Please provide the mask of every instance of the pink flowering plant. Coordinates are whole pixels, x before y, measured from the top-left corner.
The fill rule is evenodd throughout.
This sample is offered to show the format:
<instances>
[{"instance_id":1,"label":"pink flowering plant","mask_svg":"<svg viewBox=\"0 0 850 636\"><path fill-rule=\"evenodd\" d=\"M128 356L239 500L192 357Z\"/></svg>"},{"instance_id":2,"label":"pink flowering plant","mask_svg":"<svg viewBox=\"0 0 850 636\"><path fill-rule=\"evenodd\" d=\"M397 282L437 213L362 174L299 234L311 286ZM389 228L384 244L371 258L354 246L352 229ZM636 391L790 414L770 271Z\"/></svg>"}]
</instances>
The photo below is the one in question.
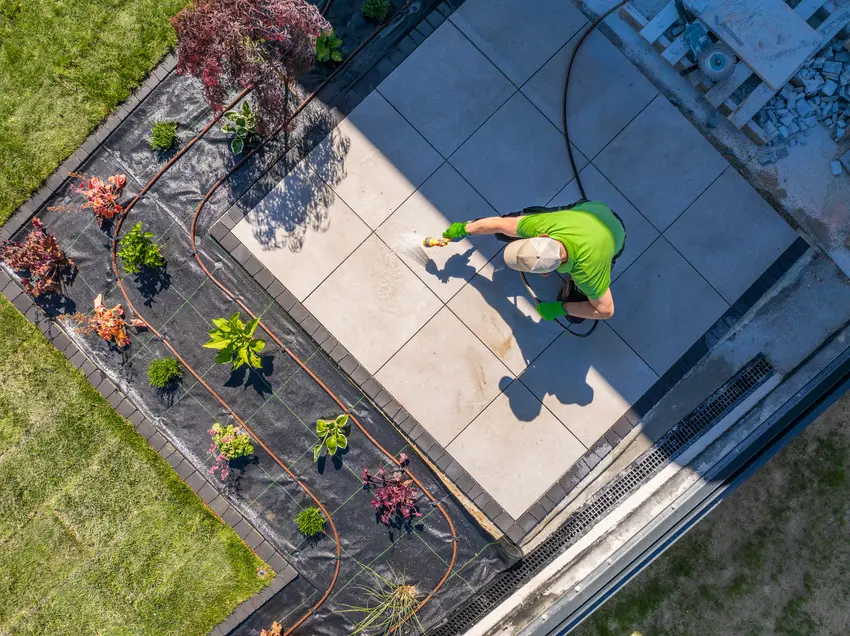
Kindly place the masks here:
<instances>
[{"instance_id":1,"label":"pink flowering plant","mask_svg":"<svg viewBox=\"0 0 850 636\"><path fill-rule=\"evenodd\" d=\"M414 481L407 476L404 469L409 460L406 454L399 454L400 466L390 471L381 468L374 474L367 469L363 469L362 480L364 488L372 492L374 497L371 502L378 518L383 524L393 527L407 527L414 518L421 517L416 502L420 494L412 485Z\"/></svg>"},{"instance_id":2,"label":"pink flowering plant","mask_svg":"<svg viewBox=\"0 0 850 636\"><path fill-rule=\"evenodd\" d=\"M212 427L208 432L213 439L208 453L216 455L216 462L208 471L212 475L218 474L221 480L226 480L230 473L230 461L253 455L254 449L250 441L250 436L239 428L232 425L223 426L219 423L214 423Z\"/></svg>"}]
</instances>

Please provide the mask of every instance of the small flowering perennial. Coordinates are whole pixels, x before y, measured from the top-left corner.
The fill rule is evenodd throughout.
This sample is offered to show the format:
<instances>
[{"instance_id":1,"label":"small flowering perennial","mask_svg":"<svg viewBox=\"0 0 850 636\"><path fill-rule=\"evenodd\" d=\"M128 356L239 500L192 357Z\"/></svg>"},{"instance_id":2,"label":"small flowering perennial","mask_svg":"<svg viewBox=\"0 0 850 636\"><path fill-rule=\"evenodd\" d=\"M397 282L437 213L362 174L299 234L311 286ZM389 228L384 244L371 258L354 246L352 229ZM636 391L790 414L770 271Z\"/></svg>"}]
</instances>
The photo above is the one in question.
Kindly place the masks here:
<instances>
[{"instance_id":1,"label":"small flowering perennial","mask_svg":"<svg viewBox=\"0 0 850 636\"><path fill-rule=\"evenodd\" d=\"M113 342L117 347L122 348L130 345L130 339L126 331L127 325L139 327L145 327L146 323L138 318L125 322L123 309L120 303L112 308L104 307L102 293L94 299L93 316L80 313L74 314L69 318L80 324L79 330L86 332L93 332L108 342Z\"/></svg>"},{"instance_id":2,"label":"small flowering perennial","mask_svg":"<svg viewBox=\"0 0 850 636\"><path fill-rule=\"evenodd\" d=\"M63 284L69 283L73 278L75 270L75 263L65 255L54 236L45 230L42 222L36 218L32 218L33 229L22 243L12 242L6 243L2 248L2 259L16 271L27 272L28 276L21 279L27 293L37 297L43 293L61 291Z\"/></svg>"},{"instance_id":3,"label":"small flowering perennial","mask_svg":"<svg viewBox=\"0 0 850 636\"><path fill-rule=\"evenodd\" d=\"M210 468L209 473L214 476L218 471L220 479L226 480L230 473L229 461L252 455L254 451L249 435L239 428L232 425L223 426L219 423L214 423L212 427L208 432L212 437L212 443L209 449L209 454L216 454L216 464Z\"/></svg>"},{"instance_id":4,"label":"small flowering perennial","mask_svg":"<svg viewBox=\"0 0 850 636\"><path fill-rule=\"evenodd\" d=\"M389 473L381 467L376 474L372 474L368 469L363 469L362 478L364 488L373 492L374 497L371 502L378 517L384 525L399 527L408 523L412 519L421 516L416 503L419 493L416 489L412 487L413 481L405 476L404 467L409 461L405 453L400 453L400 466Z\"/></svg>"},{"instance_id":5,"label":"small flowering perennial","mask_svg":"<svg viewBox=\"0 0 850 636\"><path fill-rule=\"evenodd\" d=\"M85 197L86 201L80 208L91 208L101 227L105 221L110 221L123 212L123 207L116 202L126 184L126 177L122 174L109 176L105 182L96 177L84 177L78 186L73 187L73 191Z\"/></svg>"}]
</instances>

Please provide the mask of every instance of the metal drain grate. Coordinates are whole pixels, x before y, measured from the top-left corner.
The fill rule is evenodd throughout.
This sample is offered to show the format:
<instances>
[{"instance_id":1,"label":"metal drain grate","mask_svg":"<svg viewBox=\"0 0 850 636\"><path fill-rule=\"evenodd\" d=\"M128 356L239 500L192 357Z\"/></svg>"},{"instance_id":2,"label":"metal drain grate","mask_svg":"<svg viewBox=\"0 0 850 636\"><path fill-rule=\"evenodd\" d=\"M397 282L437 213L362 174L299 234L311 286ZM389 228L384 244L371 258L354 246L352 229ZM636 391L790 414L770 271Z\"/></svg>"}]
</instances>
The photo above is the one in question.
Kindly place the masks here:
<instances>
[{"instance_id":1,"label":"metal drain grate","mask_svg":"<svg viewBox=\"0 0 850 636\"><path fill-rule=\"evenodd\" d=\"M776 372L765 356L759 354L700 405L678 423L662 438L568 518L564 524L521 561L500 575L478 595L470 600L450 617L448 621L428 632L430 636L455 636L465 633L482 617L535 575L578 539L615 506L659 471L697 439L702 432L721 419Z\"/></svg>"}]
</instances>

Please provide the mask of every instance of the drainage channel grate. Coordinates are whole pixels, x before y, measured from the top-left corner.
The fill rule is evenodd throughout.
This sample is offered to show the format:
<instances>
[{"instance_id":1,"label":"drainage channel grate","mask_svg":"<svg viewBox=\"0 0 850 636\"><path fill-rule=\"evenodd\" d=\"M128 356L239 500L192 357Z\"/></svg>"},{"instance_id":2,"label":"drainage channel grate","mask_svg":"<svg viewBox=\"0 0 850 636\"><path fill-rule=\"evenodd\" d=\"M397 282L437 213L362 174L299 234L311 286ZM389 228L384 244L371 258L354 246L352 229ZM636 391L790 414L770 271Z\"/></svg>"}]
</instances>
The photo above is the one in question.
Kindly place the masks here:
<instances>
[{"instance_id":1,"label":"drainage channel grate","mask_svg":"<svg viewBox=\"0 0 850 636\"><path fill-rule=\"evenodd\" d=\"M699 435L727 414L774 374L775 370L765 357L759 354L714 393L678 423L662 438L568 518L562 526L546 539L543 543L510 569L500 575L475 597L471 599L440 626L429 631L429 636L456 636L467 631L481 618L534 576L577 540L616 505L647 481L696 440Z\"/></svg>"}]
</instances>

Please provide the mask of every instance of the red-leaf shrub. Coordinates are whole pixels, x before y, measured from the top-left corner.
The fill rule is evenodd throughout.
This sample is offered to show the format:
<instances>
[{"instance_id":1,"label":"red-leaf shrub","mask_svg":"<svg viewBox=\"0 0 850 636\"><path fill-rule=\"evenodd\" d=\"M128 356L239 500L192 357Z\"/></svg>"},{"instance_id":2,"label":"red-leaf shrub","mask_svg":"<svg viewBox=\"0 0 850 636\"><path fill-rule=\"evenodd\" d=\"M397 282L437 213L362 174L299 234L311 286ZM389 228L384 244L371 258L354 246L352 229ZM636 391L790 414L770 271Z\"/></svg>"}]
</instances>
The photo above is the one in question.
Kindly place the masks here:
<instances>
[{"instance_id":1,"label":"red-leaf shrub","mask_svg":"<svg viewBox=\"0 0 850 636\"><path fill-rule=\"evenodd\" d=\"M75 269L75 263L65 255L54 236L45 230L42 222L36 218L32 218L33 229L22 243L8 242L2 248L2 259L16 271L27 272L28 276L21 278L26 292L36 297L46 292L61 291L63 283L71 282Z\"/></svg>"},{"instance_id":2,"label":"red-leaf shrub","mask_svg":"<svg viewBox=\"0 0 850 636\"><path fill-rule=\"evenodd\" d=\"M130 344L130 340L126 330L127 325L142 327L147 326L141 319L135 319L125 322L123 309L121 303L110 309L103 305L102 295L98 295L94 300L93 315L88 315L80 313L75 314L69 317L78 323L81 331L96 333L107 342L113 342L117 347L122 348Z\"/></svg>"},{"instance_id":3,"label":"red-leaf shrub","mask_svg":"<svg viewBox=\"0 0 850 636\"><path fill-rule=\"evenodd\" d=\"M79 206L79 209L91 208L100 225L103 226L104 221L111 220L123 212L123 207L117 201L126 183L126 175L118 174L108 177L105 182L95 176L89 177L79 174L71 175L81 178L81 182L77 186L72 186L72 190L85 198L86 202ZM55 206L47 209L59 211L68 211L77 209L77 206Z\"/></svg>"},{"instance_id":4,"label":"red-leaf shrub","mask_svg":"<svg viewBox=\"0 0 850 636\"><path fill-rule=\"evenodd\" d=\"M203 81L205 100L217 112L221 111L229 93L253 85L259 132L265 132L286 117L286 98L287 84L293 82L310 69L314 61L315 40L323 30L332 28L316 7L305 0L197 0L194 4L182 10L171 21L178 37L178 73L187 73Z\"/></svg>"},{"instance_id":5,"label":"red-leaf shrub","mask_svg":"<svg viewBox=\"0 0 850 636\"><path fill-rule=\"evenodd\" d=\"M368 469L363 469L362 480L365 488L372 491L374 496L371 503L381 522L389 526L398 526L409 523L411 519L421 516L416 504L416 500L419 496L419 492L412 487L413 481L405 477L403 467L407 462L407 455L400 454L401 466L388 474L382 467L373 475Z\"/></svg>"}]
</instances>

